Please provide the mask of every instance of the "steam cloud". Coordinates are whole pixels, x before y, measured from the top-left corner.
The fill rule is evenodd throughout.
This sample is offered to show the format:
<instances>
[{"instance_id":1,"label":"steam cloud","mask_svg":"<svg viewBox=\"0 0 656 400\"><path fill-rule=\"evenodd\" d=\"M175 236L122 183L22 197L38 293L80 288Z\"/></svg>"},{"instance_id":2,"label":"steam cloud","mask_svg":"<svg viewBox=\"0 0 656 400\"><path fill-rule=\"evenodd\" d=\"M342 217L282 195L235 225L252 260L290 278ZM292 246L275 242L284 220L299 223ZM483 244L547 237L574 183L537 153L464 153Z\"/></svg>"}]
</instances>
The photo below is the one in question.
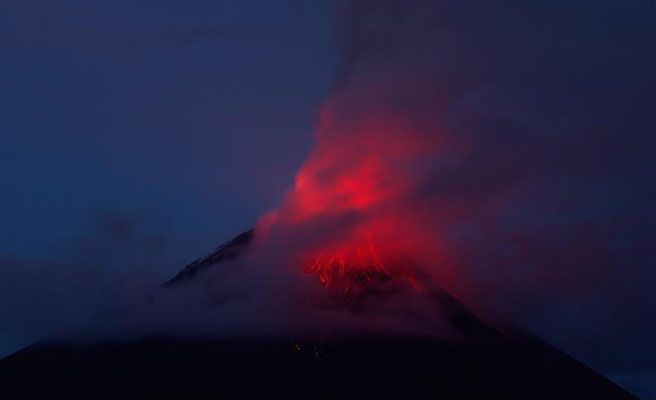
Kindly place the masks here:
<instances>
[{"instance_id":1,"label":"steam cloud","mask_svg":"<svg viewBox=\"0 0 656 400\"><path fill-rule=\"evenodd\" d=\"M371 306L392 309L391 314L367 316L340 313L327 307L317 276L302 274L302 265L327 252L339 253L372 241L385 256L401 256L412 265L412 273L450 292L487 318L521 323L586 357L585 346L619 346L629 352L644 343L656 320L648 295L653 286L653 261L646 250L654 240L654 192L649 158L653 118L644 119L653 98L638 77L648 76L648 62L629 64L622 43L643 31L629 31L624 41L611 42L588 37L579 29L580 24L600 24L608 11L568 4L530 5L518 1L493 6L482 2L386 1L337 1L342 66L334 91L322 106L316 130L316 144L279 209L262 218L258 226L257 251L234 268L217 268L203 285L218 311L221 328L271 333L329 325L346 317L346 325L362 323L376 329L408 328L393 310L413 300L395 298L397 303ZM617 356L592 362L620 365L625 359ZM617 74L625 90L619 91L609 74ZM415 304L413 309L425 317L430 312ZM569 339L586 336L586 343ZM629 10L624 18L636 18Z\"/></svg>"},{"instance_id":2,"label":"steam cloud","mask_svg":"<svg viewBox=\"0 0 656 400\"><path fill-rule=\"evenodd\" d=\"M552 340L586 361L604 367L632 362L634 368L652 368L647 356L636 364L634 356L649 341L656 319L648 297L656 282L649 243L654 243L654 173L649 161L654 145L654 120L650 111L654 100L653 57L635 60L626 45L646 46L648 33L636 7L619 11L610 6L553 2L538 5L515 1L493 5L483 2L387 1L337 1L342 66L335 89L322 107L316 131L316 145L298 173L295 185L278 209L260 221L261 247L253 262L265 271L261 287L280 285L273 297L262 295L264 304L275 298L297 302L311 284L299 274L299 265L310 255L339 251L365 237L389 253L400 253L410 258L417 273L452 293L486 317L523 324ZM587 37L584 27L608 22L608 13L615 13L614 25L637 20L622 36ZM293 324L316 315L306 309L280 324ZM618 349L608 356L590 350L601 346ZM279 312L295 308L287 303Z\"/></svg>"},{"instance_id":3,"label":"steam cloud","mask_svg":"<svg viewBox=\"0 0 656 400\"><path fill-rule=\"evenodd\" d=\"M653 169L648 167L653 119L644 119L653 98L630 73L646 76L646 64L626 65L623 49L576 31L579 24L596 24L605 14L582 5L535 6L513 1L504 6L452 1L389 1L338 1L343 67L335 89L322 108L316 134L317 144L297 175L296 184L278 211L265 219L262 230L287 254L339 247L365 232L383 247L412 257L423 273L485 315L527 323L538 329L566 326L570 329L608 329L609 321L638 335L650 329L637 322L647 315L655 321L647 303L653 276L647 243L654 242ZM629 88L619 94L602 59L609 59L625 69L621 83ZM641 314L634 321L620 315L626 306ZM571 30L555 29L556 22ZM567 322L580 317L580 325Z\"/></svg>"},{"instance_id":4,"label":"steam cloud","mask_svg":"<svg viewBox=\"0 0 656 400\"><path fill-rule=\"evenodd\" d=\"M326 293L315 274L303 275L303 265L326 252L351 251L345 247L374 243L384 258L403 257L416 277L445 289L488 318L522 323L596 366L652 368L656 355L642 348L656 328L656 313L650 300L656 280L651 246L656 240L654 173L650 159L654 146L654 100L653 55L635 60L636 46L646 48L653 29L631 5L622 9L593 2L521 2L392 0L336 1L341 66L334 90L322 106L316 130L316 144L280 207L258 222L255 252L231 265L213 270L191 288L153 294L147 317L134 308L121 316L129 327L152 325L148 329L187 329L195 325L199 332L273 334L310 331L332 325L395 331L433 329L443 334L439 319L416 324L431 312L409 295L368 305L378 311L364 315L327 306ZM609 21L625 30L612 36L589 36L585 27L608 23L608 14L617 16ZM588 350L604 346L612 356ZM199 309L198 299L212 307ZM642 351L645 360L630 357Z\"/></svg>"}]
</instances>

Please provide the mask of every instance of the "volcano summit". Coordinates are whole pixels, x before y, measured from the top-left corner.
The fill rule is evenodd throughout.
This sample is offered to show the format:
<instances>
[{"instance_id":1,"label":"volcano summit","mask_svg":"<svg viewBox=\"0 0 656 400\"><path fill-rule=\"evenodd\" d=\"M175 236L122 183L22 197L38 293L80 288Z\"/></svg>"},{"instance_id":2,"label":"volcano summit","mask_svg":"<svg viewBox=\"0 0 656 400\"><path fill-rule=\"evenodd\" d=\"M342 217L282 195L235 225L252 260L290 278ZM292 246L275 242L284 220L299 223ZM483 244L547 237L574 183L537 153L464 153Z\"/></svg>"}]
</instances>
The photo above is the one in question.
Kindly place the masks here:
<instances>
[{"instance_id":1,"label":"volcano summit","mask_svg":"<svg viewBox=\"0 0 656 400\"><path fill-rule=\"evenodd\" d=\"M405 275L381 271L380 266L359 264L354 273L330 272L331 279L340 279L338 287L327 287L331 301L322 305L355 315L405 311L404 318L426 318L391 306L410 293L430 305L430 312L454 333L448 338L437 337L425 331L387 333L366 331L334 332L328 336L307 335L266 337L209 339L171 337L147 337L136 340L108 340L80 343L43 343L34 345L0 361L0 385L4 398L112 399L121 398L148 399L273 398L429 398L468 399L472 398L539 399L632 399L636 398L600 375L538 338L519 329L490 325L445 291L437 288L420 287ZM188 265L161 290L169 291L198 284L215 269L234 269L240 257L254 241L252 229L221 246L212 253ZM335 261L335 268L341 268L341 262ZM326 285L334 284L319 278Z\"/></svg>"}]
</instances>

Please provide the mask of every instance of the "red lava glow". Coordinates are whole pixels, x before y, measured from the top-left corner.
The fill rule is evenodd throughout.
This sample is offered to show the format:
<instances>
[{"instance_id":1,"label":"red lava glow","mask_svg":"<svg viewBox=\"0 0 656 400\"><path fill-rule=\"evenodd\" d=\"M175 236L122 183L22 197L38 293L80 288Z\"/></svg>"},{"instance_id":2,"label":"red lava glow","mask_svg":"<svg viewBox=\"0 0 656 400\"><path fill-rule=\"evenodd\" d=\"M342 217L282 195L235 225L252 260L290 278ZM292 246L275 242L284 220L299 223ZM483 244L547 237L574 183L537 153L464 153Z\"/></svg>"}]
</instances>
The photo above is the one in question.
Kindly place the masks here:
<instances>
[{"instance_id":1,"label":"red lava glow","mask_svg":"<svg viewBox=\"0 0 656 400\"><path fill-rule=\"evenodd\" d=\"M366 243L357 243L349 242L336 249L321 249L316 257L305 265L304 272L308 274L316 274L323 285L339 290L344 293L356 295L360 293L365 286L377 281L385 281L392 278L392 272L382 259L374 243L370 240Z\"/></svg>"},{"instance_id":2,"label":"red lava glow","mask_svg":"<svg viewBox=\"0 0 656 400\"><path fill-rule=\"evenodd\" d=\"M318 143L308 159L297 174L294 188L289 197L289 217L297 223L318 216L326 216L349 212L365 212L378 205L395 200L407 193L416 184L413 163L436 148L435 138L426 134L415 121L374 111L369 114L345 120L335 117L335 112L330 109L331 102L324 107L317 135Z\"/></svg>"},{"instance_id":3,"label":"red lava glow","mask_svg":"<svg viewBox=\"0 0 656 400\"><path fill-rule=\"evenodd\" d=\"M438 146L434 132L429 135L417 120L404 115L389 113L376 107L344 116L332 101L325 104L317 135L318 143L297 175L294 189L289 193L281 210L275 216L290 226L302 226L318 220L323 221L322 229L328 230L322 237L328 238L307 246L302 257L302 269L307 276L316 276L321 284L344 296L356 297L366 292L369 287L380 286L391 281L405 281L407 287L421 293L424 289L412 268L412 262L404 255L417 253L416 247L422 240L416 230L422 223L416 211L406 201L417 185L417 176L422 176L419 170L428 155L434 154ZM331 223L341 218L348 219L346 224Z\"/></svg>"},{"instance_id":4,"label":"red lava glow","mask_svg":"<svg viewBox=\"0 0 656 400\"><path fill-rule=\"evenodd\" d=\"M407 262L397 257L391 258L382 256L374 243L370 240L366 243L349 242L338 248L320 250L315 258L305 263L304 270L305 274L317 276L321 284L337 293L343 298L355 298L365 293L370 287L386 283L399 278L406 278L409 287L420 293L424 293L424 288L415 276Z\"/></svg>"},{"instance_id":5,"label":"red lava glow","mask_svg":"<svg viewBox=\"0 0 656 400\"><path fill-rule=\"evenodd\" d=\"M433 250L439 247L432 236L429 240L421 229L423 210L417 209L411 199L440 145L440 134L433 118L427 119L420 114L399 111L382 101L386 89L375 87L337 93L324 104L317 129L317 143L297 174L294 187L287 195L281 208L261 220L262 227L281 224L298 232L311 232L309 240L302 233L301 269L307 276L314 277L331 292L353 297L363 294L370 288L375 290L390 283L403 282L404 287L422 293L424 288L414 268L415 260L410 261L406 255L417 255L419 247L429 241Z\"/></svg>"},{"instance_id":6,"label":"red lava glow","mask_svg":"<svg viewBox=\"0 0 656 400\"><path fill-rule=\"evenodd\" d=\"M391 239L393 232L385 230L399 228L393 224L375 224L364 227L359 227L344 239L335 243L320 244L308 251L303 260L303 272L309 276L316 276L320 283L342 298L355 298L366 293L370 289L379 289L384 285L402 282L403 287L414 290L419 293L424 293L424 288L419 279L412 259L406 255L413 249L410 242Z\"/></svg>"}]
</instances>

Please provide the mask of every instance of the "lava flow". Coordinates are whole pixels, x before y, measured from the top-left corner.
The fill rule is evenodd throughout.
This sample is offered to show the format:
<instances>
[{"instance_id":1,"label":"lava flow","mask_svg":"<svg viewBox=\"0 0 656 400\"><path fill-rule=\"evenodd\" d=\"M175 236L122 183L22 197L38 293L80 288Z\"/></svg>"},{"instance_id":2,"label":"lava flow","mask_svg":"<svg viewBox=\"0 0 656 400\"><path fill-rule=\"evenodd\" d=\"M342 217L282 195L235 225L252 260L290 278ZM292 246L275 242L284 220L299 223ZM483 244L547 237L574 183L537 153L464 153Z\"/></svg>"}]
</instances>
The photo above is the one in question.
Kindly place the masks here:
<instances>
[{"instance_id":1,"label":"lava flow","mask_svg":"<svg viewBox=\"0 0 656 400\"><path fill-rule=\"evenodd\" d=\"M392 274L383 263L374 244L370 240L368 244L359 245L355 244L348 244L341 248L323 251L303 269L306 274L316 274L323 285L334 288L339 287L342 292L356 294L362 291L365 286L375 281L385 281L392 278Z\"/></svg>"},{"instance_id":2,"label":"lava flow","mask_svg":"<svg viewBox=\"0 0 656 400\"><path fill-rule=\"evenodd\" d=\"M325 245L311 251L304 261L303 272L308 276L315 276L321 284L338 297L346 300L355 299L368 293L384 291L388 287L397 290L402 287L414 289L416 292L423 293L424 289L417 277L409 258L404 255L403 248L395 244L382 239L375 241L371 231L364 231L355 233L340 243L332 245Z\"/></svg>"}]
</instances>

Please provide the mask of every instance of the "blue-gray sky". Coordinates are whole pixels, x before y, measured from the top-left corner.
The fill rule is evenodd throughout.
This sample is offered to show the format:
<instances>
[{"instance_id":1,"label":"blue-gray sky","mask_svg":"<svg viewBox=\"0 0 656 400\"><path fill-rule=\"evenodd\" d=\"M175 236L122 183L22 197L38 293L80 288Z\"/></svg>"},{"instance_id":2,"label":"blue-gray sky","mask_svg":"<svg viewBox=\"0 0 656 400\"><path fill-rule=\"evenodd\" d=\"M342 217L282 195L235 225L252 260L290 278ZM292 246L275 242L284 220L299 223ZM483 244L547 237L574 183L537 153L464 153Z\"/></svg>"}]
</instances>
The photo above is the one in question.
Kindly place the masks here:
<instances>
[{"instance_id":1,"label":"blue-gray sky","mask_svg":"<svg viewBox=\"0 0 656 400\"><path fill-rule=\"evenodd\" d=\"M101 211L135 214L161 226L189 255L211 246L214 242L252 224L262 211L275 205L310 146L314 112L329 87L333 69L330 16L327 4L298 1L93 1L68 1L54 3L47 1L3 1L0 19L0 90L2 97L0 121L3 197L0 218L4 227L0 248L1 253L30 258L47 257L62 242L68 242L84 231L89 215Z\"/></svg>"},{"instance_id":2,"label":"blue-gray sky","mask_svg":"<svg viewBox=\"0 0 656 400\"><path fill-rule=\"evenodd\" d=\"M249 0L245 1L96 1L68 0L60 2L11 0L0 3L0 180L3 186L0 204L1 315L0 354L6 354L54 329L62 328L97 311L94 307L102 293L115 291L125 280L121 273L138 268L151 281L164 281L181 266L253 224L263 212L276 206L310 147L315 113L332 83L334 65L331 12L326 2ZM78 273L91 275L76 283Z\"/></svg>"}]
</instances>

